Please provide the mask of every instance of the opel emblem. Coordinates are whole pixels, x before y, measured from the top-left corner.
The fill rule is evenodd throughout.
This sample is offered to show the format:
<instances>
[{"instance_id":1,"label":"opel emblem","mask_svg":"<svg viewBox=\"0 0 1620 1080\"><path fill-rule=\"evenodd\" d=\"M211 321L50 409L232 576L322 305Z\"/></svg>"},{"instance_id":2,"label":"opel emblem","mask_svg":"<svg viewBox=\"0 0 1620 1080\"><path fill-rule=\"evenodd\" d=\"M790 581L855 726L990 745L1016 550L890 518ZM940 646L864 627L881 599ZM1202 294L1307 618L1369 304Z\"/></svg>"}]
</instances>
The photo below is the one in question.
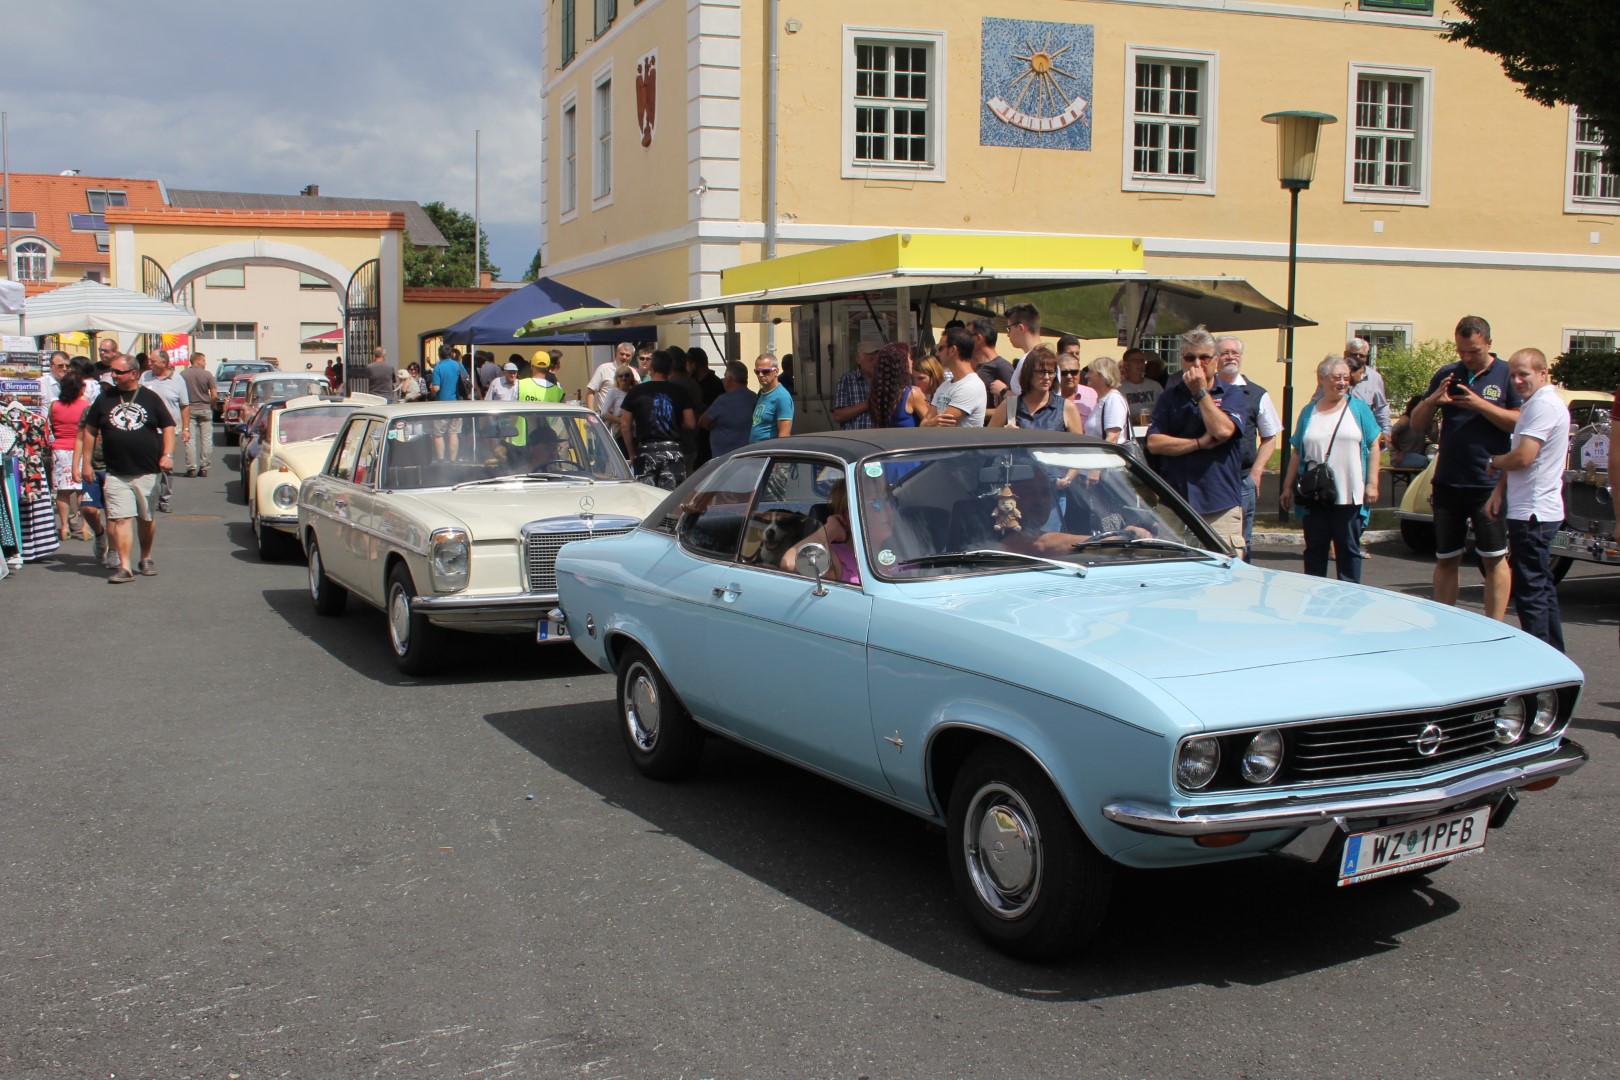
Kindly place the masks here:
<instances>
[{"instance_id":1,"label":"opel emblem","mask_svg":"<svg viewBox=\"0 0 1620 1080\"><path fill-rule=\"evenodd\" d=\"M1430 723L1420 732L1414 741L1417 752L1423 757L1432 757L1437 753L1444 739L1444 730L1437 724Z\"/></svg>"}]
</instances>

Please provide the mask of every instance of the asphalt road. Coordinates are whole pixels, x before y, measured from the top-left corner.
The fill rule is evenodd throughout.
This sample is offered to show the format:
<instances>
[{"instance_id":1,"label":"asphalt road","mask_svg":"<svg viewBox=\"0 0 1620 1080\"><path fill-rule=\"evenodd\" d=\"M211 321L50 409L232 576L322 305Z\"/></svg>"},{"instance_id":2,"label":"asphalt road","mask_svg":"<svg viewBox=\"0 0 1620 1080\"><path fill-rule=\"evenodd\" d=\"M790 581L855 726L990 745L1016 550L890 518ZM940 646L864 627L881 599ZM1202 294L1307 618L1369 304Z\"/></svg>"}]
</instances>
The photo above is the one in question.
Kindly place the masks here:
<instances>
[{"instance_id":1,"label":"asphalt road","mask_svg":"<svg viewBox=\"0 0 1620 1080\"><path fill-rule=\"evenodd\" d=\"M1125 876L1096 949L1062 968L1018 964L983 946L954 900L939 833L898 812L734 746L711 743L696 781L674 786L645 782L628 767L614 727L611 680L573 653L503 638L461 638L450 677L418 682L393 673L380 613L357 607L336 621L312 614L301 565L258 562L231 473L217 465L212 478L179 482L178 512L160 520L157 577L114 588L91 566L87 543L0 584L5 657L0 699L0 1077L11 1078L507 1077L1613 1077L1620 1073L1616 897L1620 880L1620 681L1615 656L1620 577L1580 566L1563 587L1566 633L1589 681L1572 731L1594 758L1583 772L1527 799L1483 853L1428 875L1334 890L1297 867L1265 862ZM1372 584L1426 594L1429 566L1384 543L1366 568ZM1268 565L1297 567L1297 548L1262 552ZM1348 667L1346 684L1377 675Z\"/></svg>"}]
</instances>

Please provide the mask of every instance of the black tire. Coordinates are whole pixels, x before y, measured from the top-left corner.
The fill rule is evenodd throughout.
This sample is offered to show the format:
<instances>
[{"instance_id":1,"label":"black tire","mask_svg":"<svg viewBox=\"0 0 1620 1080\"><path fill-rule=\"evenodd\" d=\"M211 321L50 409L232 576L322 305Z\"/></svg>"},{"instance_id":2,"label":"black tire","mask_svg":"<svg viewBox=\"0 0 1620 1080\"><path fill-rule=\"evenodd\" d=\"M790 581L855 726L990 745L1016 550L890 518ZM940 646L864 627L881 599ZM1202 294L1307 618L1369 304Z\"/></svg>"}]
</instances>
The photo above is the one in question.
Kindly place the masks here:
<instances>
[{"instance_id":1,"label":"black tire","mask_svg":"<svg viewBox=\"0 0 1620 1080\"><path fill-rule=\"evenodd\" d=\"M310 594L315 611L322 616L338 616L344 612L348 598L347 590L333 582L325 571L317 541L312 533L308 541L307 562Z\"/></svg>"},{"instance_id":2,"label":"black tire","mask_svg":"<svg viewBox=\"0 0 1620 1080\"><path fill-rule=\"evenodd\" d=\"M1074 954L1094 935L1107 909L1114 873L1114 865L1092 845L1047 777L1025 754L1009 746L995 745L974 753L955 779L950 798L947 844L951 873L959 896L980 932L999 950L1027 960L1048 961Z\"/></svg>"},{"instance_id":3,"label":"black tire","mask_svg":"<svg viewBox=\"0 0 1620 1080\"><path fill-rule=\"evenodd\" d=\"M1576 560L1568 556L1554 556L1550 561L1549 567L1552 578L1555 583L1561 583L1575 564Z\"/></svg>"},{"instance_id":4,"label":"black tire","mask_svg":"<svg viewBox=\"0 0 1620 1080\"><path fill-rule=\"evenodd\" d=\"M295 544L293 538L280 530L265 527L256 514L251 517L251 526L256 539L257 551L261 561L270 562L282 561L291 557Z\"/></svg>"},{"instance_id":5,"label":"black tire","mask_svg":"<svg viewBox=\"0 0 1620 1080\"><path fill-rule=\"evenodd\" d=\"M618 663L617 698L621 734L632 762L643 775L660 780L676 780L690 774L695 768L701 755L704 739L702 730L686 710L646 651L638 646L629 646Z\"/></svg>"},{"instance_id":6,"label":"black tire","mask_svg":"<svg viewBox=\"0 0 1620 1080\"><path fill-rule=\"evenodd\" d=\"M429 674L437 668L442 654L443 630L433 625L423 614L412 610L411 601L417 595L411 575L403 563L397 563L389 574L385 614L388 627L389 643L397 666L404 675L419 676Z\"/></svg>"},{"instance_id":7,"label":"black tire","mask_svg":"<svg viewBox=\"0 0 1620 1080\"><path fill-rule=\"evenodd\" d=\"M1403 541L1413 552L1433 556L1435 549L1435 537L1432 523L1402 519L1400 523L1400 533Z\"/></svg>"}]
</instances>

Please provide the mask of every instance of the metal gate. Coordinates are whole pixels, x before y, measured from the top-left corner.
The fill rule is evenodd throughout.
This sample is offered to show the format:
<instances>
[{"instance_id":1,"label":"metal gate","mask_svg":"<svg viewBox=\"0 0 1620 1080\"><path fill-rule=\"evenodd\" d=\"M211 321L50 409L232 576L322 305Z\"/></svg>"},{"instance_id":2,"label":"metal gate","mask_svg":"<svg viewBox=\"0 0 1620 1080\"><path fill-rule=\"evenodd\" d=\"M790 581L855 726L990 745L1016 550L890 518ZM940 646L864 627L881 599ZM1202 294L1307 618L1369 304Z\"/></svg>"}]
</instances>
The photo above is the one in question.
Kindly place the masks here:
<instances>
[{"instance_id":1,"label":"metal gate","mask_svg":"<svg viewBox=\"0 0 1620 1080\"><path fill-rule=\"evenodd\" d=\"M378 283L379 261L373 258L359 267L350 278L345 295L345 338L344 379L345 387L351 390L372 392L391 397L393 386L370 388L365 366L371 361L373 349L381 343L380 306Z\"/></svg>"},{"instance_id":2,"label":"metal gate","mask_svg":"<svg viewBox=\"0 0 1620 1080\"><path fill-rule=\"evenodd\" d=\"M177 293L172 287L171 280L162 265L149 256L142 256L142 291L147 295L164 302L175 304L189 311L196 311L193 302L193 285L189 284ZM138 351L150 351L161 344L161 335L145 334L138 339Z\"/></svg>"}]
</instances>

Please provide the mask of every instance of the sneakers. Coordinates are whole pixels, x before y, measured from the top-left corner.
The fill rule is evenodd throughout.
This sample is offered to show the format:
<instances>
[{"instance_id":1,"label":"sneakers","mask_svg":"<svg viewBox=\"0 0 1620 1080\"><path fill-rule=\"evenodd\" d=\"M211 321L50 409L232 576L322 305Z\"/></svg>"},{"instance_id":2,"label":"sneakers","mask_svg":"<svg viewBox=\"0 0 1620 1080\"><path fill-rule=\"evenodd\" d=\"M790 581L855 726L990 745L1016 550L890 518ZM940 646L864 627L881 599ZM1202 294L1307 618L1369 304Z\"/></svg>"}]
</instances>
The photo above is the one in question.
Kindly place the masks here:
<instances>
[{"instance_id":1,"label":"sneakers","mask_svg":"<svg viewBox=\"0 0 1620 1080\"><path fill-rule=\"evenodd\" d=\"M208 469L205 465L205 467L201 468L197 474L199 478L200 477L204 478L208 476Z\"/></svg>"},{"instance_id":2,"label":"sneakers","mask_svg":"<svg viewBox=\"0 0 1620 1080\"><path fill-rule=\"evenodd\" d=\"M172 513L172 506L160 503L158 510L162 513Z\"/></svg>"},{"instance_id":3,"label":"sneakers","mask_svg":"<svg viewBox=\"0 0 1620 1080\"><path fill-rule=\"evenodd\" d=\"M143 576L157 576L157 571L154 561L150 559L141 559L138 564L139 573Z\"/></svg>"},{"instance_id":4,"label":"sneakers","mask_svg":"<svg viewBox=\"0 0 1620 1080\"><path fill-rule=\"evenodd\" d=\"M116 570L122 565L120 557L117 551L109 548L103 559L103 564L107 569Z\"/></svg>"},{"instance_id":5,"label":"sneakers","mask_svg":"<svg viewBox=\"0 0 1620 1080\"><path fill-rule=\"evenodd\" d=\"M134 580L134 574L129 570L121 565L107 578L109 583L127 583Z\"/></svg>"},{"instance_id":6,"label":"sneakers","mask_svg":"<svg viewBox=\"0 0 1620 1080\"><path fill-rule=\"evenodd\" d=\"M184 476L188 478L193 478L197 476L197 470L193 469L187 469Z\"/></svg>"},{"instance_id":7,"label":"sneakers","mask_svg":"<svg viewBox=\"0 0 1620 1080\"><path fill-rule=\"evenodd\" d=\"M109 549L108 537L104 534L94 536L94 558L99 563L105 564L106 557Z\"/></svg>"}]
</instances>

